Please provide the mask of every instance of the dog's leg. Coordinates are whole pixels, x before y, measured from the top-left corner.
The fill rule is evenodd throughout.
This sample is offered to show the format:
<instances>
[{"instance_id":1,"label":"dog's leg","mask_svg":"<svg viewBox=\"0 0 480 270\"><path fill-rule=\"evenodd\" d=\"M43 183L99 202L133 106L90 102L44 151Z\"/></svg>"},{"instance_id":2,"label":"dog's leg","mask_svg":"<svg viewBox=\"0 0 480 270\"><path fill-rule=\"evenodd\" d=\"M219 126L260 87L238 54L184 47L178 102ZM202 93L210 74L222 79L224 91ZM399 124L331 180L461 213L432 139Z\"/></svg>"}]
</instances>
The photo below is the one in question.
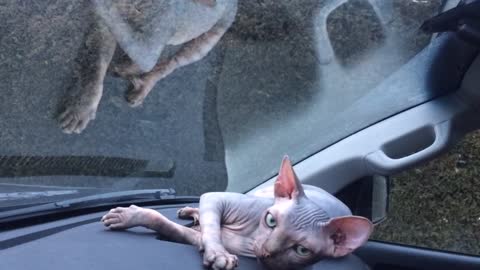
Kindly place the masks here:
<instances>
[{"instance_id":1,"label":"dog's leg","mask_svg":"<svg viewBox=\"0 0 480 270\"><path fill-rule=\"evenodd\" d=\"M95 119L96 112L102 95L104 78L108 67L112 59L116 46L116 42L114 38L100 18L96 16L94 22L90 28L85 45L86 46L79 55L79 63L80 68L74 88L70 90L64 105L64 109L59 116L59 120L61 127L66 134L79 133L83 131L91 120Z\"/></svg>"}]
</instances>

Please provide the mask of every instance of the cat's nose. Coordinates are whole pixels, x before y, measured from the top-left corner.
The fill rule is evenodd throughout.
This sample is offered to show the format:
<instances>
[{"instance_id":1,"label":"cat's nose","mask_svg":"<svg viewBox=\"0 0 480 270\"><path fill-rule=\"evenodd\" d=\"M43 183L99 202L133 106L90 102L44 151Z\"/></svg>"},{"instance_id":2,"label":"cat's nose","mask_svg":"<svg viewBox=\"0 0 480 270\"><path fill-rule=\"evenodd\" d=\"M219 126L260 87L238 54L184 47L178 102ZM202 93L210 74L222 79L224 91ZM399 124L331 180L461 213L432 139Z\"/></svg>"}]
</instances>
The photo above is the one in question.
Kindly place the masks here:
<instances>
[{"instance_id":1,"label":"cat's nose","mask_svg":"<svg viewBox=\"0 0 480 270\"><path fill-rule=\"evenodd\" d=\"M270 253L266 252L262 254L262 258L266 259L271 257Z\"/></svg>"},{"instance_id":2,"label":"cat's nose","mask_svg":"<svg viewBox=\"0 0 480 270\"><path fill-rule=\"evenodd\" d=\"M263 259L270 258L271 256L270 252L266 251L268 250L263 249L261 255L261 256Z\"/></svg>"}]
</instances>

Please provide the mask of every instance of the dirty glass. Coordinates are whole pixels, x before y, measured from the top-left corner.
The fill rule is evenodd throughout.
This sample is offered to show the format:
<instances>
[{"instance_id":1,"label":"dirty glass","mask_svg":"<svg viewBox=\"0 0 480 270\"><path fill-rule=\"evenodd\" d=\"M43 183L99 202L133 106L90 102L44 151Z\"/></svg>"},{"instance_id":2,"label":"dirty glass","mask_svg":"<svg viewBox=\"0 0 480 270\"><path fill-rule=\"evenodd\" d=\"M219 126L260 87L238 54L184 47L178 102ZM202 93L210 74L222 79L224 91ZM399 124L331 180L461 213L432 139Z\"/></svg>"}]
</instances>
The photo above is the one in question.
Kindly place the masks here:
<instances>
[{"instance_id":1,"label":"dirty glass","mask_svg":"<svg viewBox=\"0 0 480 270\"><path fill-rule=\"evenodd\" d=\"M442 7L441 0L298 0L184 0L134 0L106 1L48 0L40 1L20 0L16 1L0 1L0 86L2 93L0 112L0 206L13 206L27 203L53 201L68 197L120 190L174 188L178 195L198 195L205 192L226 190L245 192L274 175L284 154L289 154L294 161L298 161L378 120L424 101L430 97L419 94L416 98L395 96L397 107L386 104L372 117L361 113L372 109L370 101L389 94L378 89L378 85L405 64L429 44L431 37L417 31L423 20L437 13Z\"/></svg>"},{"instance_id":2,"label":"dirty glass","mask_svg":"<svg viewBox=\"0 0 480 270\"><path fill-rule=\"evenodd\" d=\"M447 251L476 255L480 255L480 204L480 135L478 131L471 134L445 155L425 165L400 174L393 177L393 186L390 196L390 205L387 220L376 228L372 238L378 240Z\"/></svg>"}]
</instances>

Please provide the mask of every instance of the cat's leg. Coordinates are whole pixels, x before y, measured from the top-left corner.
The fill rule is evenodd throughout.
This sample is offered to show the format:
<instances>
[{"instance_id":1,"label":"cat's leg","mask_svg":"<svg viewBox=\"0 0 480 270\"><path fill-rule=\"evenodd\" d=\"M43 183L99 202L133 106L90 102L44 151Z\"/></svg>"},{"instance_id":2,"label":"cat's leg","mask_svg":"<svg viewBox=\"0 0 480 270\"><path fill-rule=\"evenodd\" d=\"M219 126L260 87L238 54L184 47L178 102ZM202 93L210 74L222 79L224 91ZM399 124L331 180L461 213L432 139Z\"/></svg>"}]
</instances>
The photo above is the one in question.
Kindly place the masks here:
<instances>
[{"instance_id":1,"label":"cat's leg","mask_svg":"<svg viewBox=\"0 0 480 270\"><path fill-rule=\"evenodd\" d=\"M177 216L181 219L193 219L194 221L194 225L198 225L199 223L199 209L190 207L187 206L182 208L177 211Z\"/></svg>"},{"instance_id":2,"label":"cat's leg","mask_svg":"<svg viewBox=\"0 0 480 270\"><path fill-rule=\"evenodd\" d=\"M126 52L122 50L118 50L119 55L115 59L110 65L108 72L114 76L123 78L127 80L134 76L138 76L144 73L138 64L135 63Z\"/></svg>"},{"instance_id":3,"label":"cat's leg","mask_svg":"<svg viewBox=\"0 0 480 270\"><path fill-rule=\"evenodd\" d=\"M221 224L227 221L224 216L228 211L228 207L230 198L228 198L226 193L206 193L201 196L200 201L199 212L201 221L200 225L201 231L201 241L204 252L203 259L203 263L206 267L210 267L214 269L231 270L235 268L238 264L238 257L228 252L222 243L221 228Z\"/></svg>"},{"instance_id":4,"label":"cat's leg","mask_svg":"<svg viewBox=\"0 0 480 270\"><path fill-rule=\"evenodd\" d=\"M181 49L170 59L159 61L153 70L142 75L131 78L133 88L126 93L126 101L133 107L139 106L150 92L158 81L164 78L170 74L175 70L181 67L191 64L200 60L208 54L219 41L228 29L233 21L230 17L233 16L229 14L229 17L226 17L218 22L212 29L189 42L183 45Z\"/></svg>"},{"instance_id":5,"label":"cat's leg","mask_svg":"<svg viewBox=\"0 0 480 270\"><path fill-rule=\"evenodd\" d=\"M216 4L216 0L195 0L196 2L206 5L210 7L214 7Z\"/></svg>"},{"instance_id":6,"label":"cat's leg","mask_svg":"<svg viewBox=\"0 0 480 270\"><path fill-rule=\"evenodd\" d=\"M118 207L111 210L105 215L101 219L105 226L114 230L120 230L140 226L156 231L164 237L172 241L193 245L201 248L201 242L200 240L201 236L199 231L183 226L171 221L160 213L152 209L143 208L133 205L127 208Z\"/></svg>"},{"instance_id":7,"label":"cat's leg","mask_svg":"<svg viewBox=\"0 0 480 270\"><path fill-rule=\"evenodd\" d=\"M143 73L140 67L131 60L127 60L125 61L117 64L112 67L112 71L114 75L121 77L125 79L129 79L134 76L138 76L142 74Z\"/></svg>"},{"instance_id":8,"label":"cat's leg","mask_svg":"<svg viewBox=\"0 0 480 270\"><path fill-rule=\"evenodd\" d=\"M82 132L91 120L95 119L96 113L103 91L103 84L107 69L112 59L116 46L116 41L105 25L102 23L101 19L96 16L93 23L90 27L85 44L86 47L82 49L78 58L80 70L78 70L76 85L69 92L64 105L64 109L60 114L58 119L64 132L69 134Z\"/></svg>"}]
</instances>

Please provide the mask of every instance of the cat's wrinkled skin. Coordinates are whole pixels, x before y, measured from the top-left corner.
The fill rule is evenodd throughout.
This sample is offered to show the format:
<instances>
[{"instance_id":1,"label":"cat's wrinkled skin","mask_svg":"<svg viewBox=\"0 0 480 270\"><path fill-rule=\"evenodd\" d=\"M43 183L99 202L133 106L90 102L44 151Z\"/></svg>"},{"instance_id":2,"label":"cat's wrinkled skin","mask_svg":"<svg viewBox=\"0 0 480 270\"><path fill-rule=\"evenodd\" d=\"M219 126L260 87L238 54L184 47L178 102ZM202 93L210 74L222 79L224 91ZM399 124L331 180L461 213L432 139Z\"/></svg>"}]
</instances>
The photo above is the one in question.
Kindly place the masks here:
<instances>
[{"instance_id":1,"label":"cat's wrinkled skin","mask_svg":"<svg viewBox=\"0 0 480 270\"><path fill-rule=\"evenodd\" d=\"M158 81L164 78L177 69L195 62L205 57L218 42L234 21L237 10L237 0L187 0L183 1L171 0L90 0L94 9L94 23L90 26L86 44L87 53L82 59L82 66L77 84L68 97L64 109L59 116L60 125L65 133L79 133L83 131L90 121L94 119L103 91L103 82L108 69L131 81L133 86L126 94L127 102L133 107L140 105ZM117 45L128 57L129 61L121 63L117 66L110 66ZM171 58L158 61L162 53L167 45L183 45Z\"/></svg>"},{"instance_id":2,"label":"cat's wrinkled skin","mask_svg":"<svg viewBox=\"0 0 480 270\"><path fill-rule=\"evenodd\" d=\"M157 211L136 207L113 209L102 218L103 224L112 229L124 229L136 226L144 226L158 232L174 241L194 245L204 252L203 259L204 265L216 269L234 269L238 264L238 255L258 258L263 265L270 269L298 269L312 264L326 257L339 257L347 255L367 241L373 229L372 223L363 217L353 216L348 208L336 198L320 188L306 185L301 185L294 172L289 160L285 157L274 187L259 191L255 196L223 192L205 194L201 196L199 209L188 207L178 210L179 218L193 218L201 224L188 229L167 219Z\"/></svg>"}]
</instances>

